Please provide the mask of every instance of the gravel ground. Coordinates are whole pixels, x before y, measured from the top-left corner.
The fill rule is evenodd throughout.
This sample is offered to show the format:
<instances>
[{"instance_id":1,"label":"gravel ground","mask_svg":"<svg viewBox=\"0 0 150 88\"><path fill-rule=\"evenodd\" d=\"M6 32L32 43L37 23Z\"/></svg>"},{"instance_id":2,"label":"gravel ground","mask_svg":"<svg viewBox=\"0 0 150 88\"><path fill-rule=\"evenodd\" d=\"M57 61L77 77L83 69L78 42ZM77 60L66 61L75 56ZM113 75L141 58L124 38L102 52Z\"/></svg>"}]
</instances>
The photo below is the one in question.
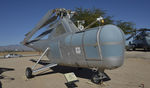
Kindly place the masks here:
<instances>
[{"instance_id":1,"label":"gravel ground","mask_svg":"<svg viewBox=\"0 0 150 88\"><path fill-rule=\"evenodd\" d=\"M65 86L66 80L63 73L74 72L79 80L80 81L75 83L78 88L142 88L143 84L144 86L144 88L150 88L150 58L150 52L136 51L132 51L130 52L126 52L124 65L121 67L117 69L113 70L107 70L105 71L109 76L111 79L110 81L106 81L103 85L97 85L90 82L90 77L92 73L91 70L87 69L83 69L79 70L75 68L59 66L51 69L47 69L46 71L42 72L35 73L36 76L34 78L30 79L26 79L25 75L25 68L33 66L35 64L29 59L34 59L32 58L38 59L39 56L29 57L16 58L4 59L0 59L0 80L2 85L0 85L0 88L2 87L3 88L67 88L66 84ZM38 65L38 67L40 66L42 65ZM46 57L43 58L46 59Z\"/></svg>"}]
</instances>

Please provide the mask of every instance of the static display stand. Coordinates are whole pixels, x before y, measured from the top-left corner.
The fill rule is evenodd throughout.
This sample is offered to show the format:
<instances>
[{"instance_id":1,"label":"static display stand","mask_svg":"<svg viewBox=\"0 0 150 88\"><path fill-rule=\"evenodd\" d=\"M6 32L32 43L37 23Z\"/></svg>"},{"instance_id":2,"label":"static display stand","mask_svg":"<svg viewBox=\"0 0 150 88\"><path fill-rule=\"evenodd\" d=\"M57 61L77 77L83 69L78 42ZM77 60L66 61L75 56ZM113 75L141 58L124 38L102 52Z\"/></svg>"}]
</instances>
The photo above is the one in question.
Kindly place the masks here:
<instances>
[{"instance_id":1,"label":"static display stand","mask_svg":"<svg viewBox=\"0 0 150 88\"><path fill-rule=\"evenodd\" d=\"M65 77L67 81L67 83L65 83L68 88L74 88L78 86L74 83L76 82L80 82L79 81L76 76L73 72L69 73L64 74Z\"/></svg>"}]
</instances>

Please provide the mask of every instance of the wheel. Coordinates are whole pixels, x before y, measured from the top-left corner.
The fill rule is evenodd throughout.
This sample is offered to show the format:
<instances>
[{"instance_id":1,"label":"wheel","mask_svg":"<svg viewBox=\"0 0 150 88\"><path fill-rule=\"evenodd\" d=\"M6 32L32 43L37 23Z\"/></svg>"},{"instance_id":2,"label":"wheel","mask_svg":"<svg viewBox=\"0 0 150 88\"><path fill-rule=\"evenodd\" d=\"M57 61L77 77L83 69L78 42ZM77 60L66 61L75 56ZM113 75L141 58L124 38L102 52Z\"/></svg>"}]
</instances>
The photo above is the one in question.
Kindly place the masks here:
<instances>
[{"instance_id":1,"label":"wheel","mask_svg":"<svg viewBox=\"0 0 150 88\"><path fill-rule=\"evenodd\" d=\"M94 73L92 76L91 81L96 84L100 84L102 80L101 81L100 77L98 73Z\"/></svg>"},{"instance_id":2,"label":"wheel","mask_svg":"<svg viewBox=\"0 0 150 88\"><path fill-rule=\"evenodd\" d=\"M146 47L144 47L144 51L148 51L148 48Z\"/></svg>"},{"instance_id":3,"label":"wheel","mask_svg":"<svg viewBox=\"0 0 150 88\"><path fill-rule=\"evenodd\" d=\"M127 47L126 51L130 51L129 47L128 49Z\"/></svg>"},{"instance_id":4,"label":"wheel","mask_svg":"<svg viewBox=\"0 0 150 88\"><path fill-rule=\"evenodd\" d=\"M32 70L29 66L28 68L27 66L25 74L27 78L32 78Z\"/></svg>"},{"instance_id":5,"label":"wheel","mask_svg":"<svg viewBox=\"0 0 150 88\"><path fill-rule=\"evenodd\" d=\"M146 47L145 49L144 47L144 51L147 51Z\"/></svg>"},{"instance_id":6,"label":"wheel","mask_svg":"<svg viewBox=\"0 0 150 88\"><path fill-rule=\"evenodd\" d=\"M131 50L135 51L137 49L135 47Z\"/></svg>"}]
</instances>

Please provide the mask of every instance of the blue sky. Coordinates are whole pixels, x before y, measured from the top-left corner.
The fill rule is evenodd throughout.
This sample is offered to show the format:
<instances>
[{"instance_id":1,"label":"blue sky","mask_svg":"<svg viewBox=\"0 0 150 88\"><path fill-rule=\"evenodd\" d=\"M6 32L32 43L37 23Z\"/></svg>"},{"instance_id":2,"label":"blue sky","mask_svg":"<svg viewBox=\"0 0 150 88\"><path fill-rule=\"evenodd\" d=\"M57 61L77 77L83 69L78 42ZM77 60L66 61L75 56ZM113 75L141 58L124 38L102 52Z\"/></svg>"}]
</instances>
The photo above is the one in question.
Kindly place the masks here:
<instances>
[{"instance_id":1,"label":"blue sky","mask_svg":"<svg viewBox=\"0 0 150 88\"><path fill-rule=\"evenodd\" d=\"M114 19L117 20L130 21L135 23L136 24L136 28L150 28L150 5L150 0L0 0L0 46L15 44L19 44L24 38L25 37L24 34L25 34L33 28L40 19L44 16L47 11L56 8L61 8L72 9L72 10L77 7L90 8L97 7L95 8L100 8L104 10L106 10L108 15L114 16L113 20Z\"/></svg>"}]
</instances>

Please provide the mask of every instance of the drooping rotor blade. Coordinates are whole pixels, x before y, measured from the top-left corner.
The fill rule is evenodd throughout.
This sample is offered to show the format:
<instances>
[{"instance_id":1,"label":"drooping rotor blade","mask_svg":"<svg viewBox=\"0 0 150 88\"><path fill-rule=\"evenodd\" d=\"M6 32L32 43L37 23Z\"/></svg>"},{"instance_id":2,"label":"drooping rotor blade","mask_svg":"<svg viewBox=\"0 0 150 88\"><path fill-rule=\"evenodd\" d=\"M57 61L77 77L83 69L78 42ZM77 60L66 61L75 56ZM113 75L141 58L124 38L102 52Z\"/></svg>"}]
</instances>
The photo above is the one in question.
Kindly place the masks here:
<instances>
[{"instance_id":1,"label":"drooping rotor blade","mask_svg":"<svg viewBox=\"0 0 150 88\"><path fill-rule=\"evenodd\" d=\"M46 35L52 32L53 31L53 27L52 29L47 30L39 35L40 36L38 36L34 39L40 39L44 37Z\"/></svg>"},{"instance_id":2,"label":"drooping rotor blade","mask_svg":"<svg viewBox=\"0 0 150 88\"><path fill-rule=\"evenodd\" d=\"M57 16L50 17L53 15L54 11L52 10L53 11L48 11L47 13L42 19L31 31L26 34L26 37L23 42L25 43L26 42L33 36L33 34L43 27L52 22L56 20L57 18Z\"/></svg>"},{"instance_id":3,"label":"drooping rotor blade","mask_svg":"<svg viewBox=\"0 0 150 88\"><path fill-rule=\"evenodd\" d=\"M138 29L140 30L136 30L139 31L150 31L150 29Z\"/></svg>"},{"instance_id":4,"label":"drooping rotor blade","mask_svg":"<svg viewBox=\"0 0 150 88\"><path fill-rule=\"evenodd\" d=\"M128 38L125 39L127 40L131 39L134 35L135 34L131 34Z\"/></svg>"},{"instance_id":5,"label":"drooping rotor blade","mask_svg":"<svg viewBox=\"0 0 150 88\"><path fill-rule=\"evenodd\" d=\"M27 43L25 44L29 44L35 42L39 40L45 36L53 31L53 29L48 29L50 30L46 30L46 31L42 33L33 40L25 42Z\"/></svg>"},{"instance_id":6,"label":"drooping rotor blade","mask_svg":"<svg viewBox=\"0 0 150 88\"><path fill-rule=\"evenodd\" d=\"M129 32L131 35L127 38L125 39L127 40L131 39L133 36L137 34L137 30L135 29L131 30Z\"/></svg>"}]
</instances>

